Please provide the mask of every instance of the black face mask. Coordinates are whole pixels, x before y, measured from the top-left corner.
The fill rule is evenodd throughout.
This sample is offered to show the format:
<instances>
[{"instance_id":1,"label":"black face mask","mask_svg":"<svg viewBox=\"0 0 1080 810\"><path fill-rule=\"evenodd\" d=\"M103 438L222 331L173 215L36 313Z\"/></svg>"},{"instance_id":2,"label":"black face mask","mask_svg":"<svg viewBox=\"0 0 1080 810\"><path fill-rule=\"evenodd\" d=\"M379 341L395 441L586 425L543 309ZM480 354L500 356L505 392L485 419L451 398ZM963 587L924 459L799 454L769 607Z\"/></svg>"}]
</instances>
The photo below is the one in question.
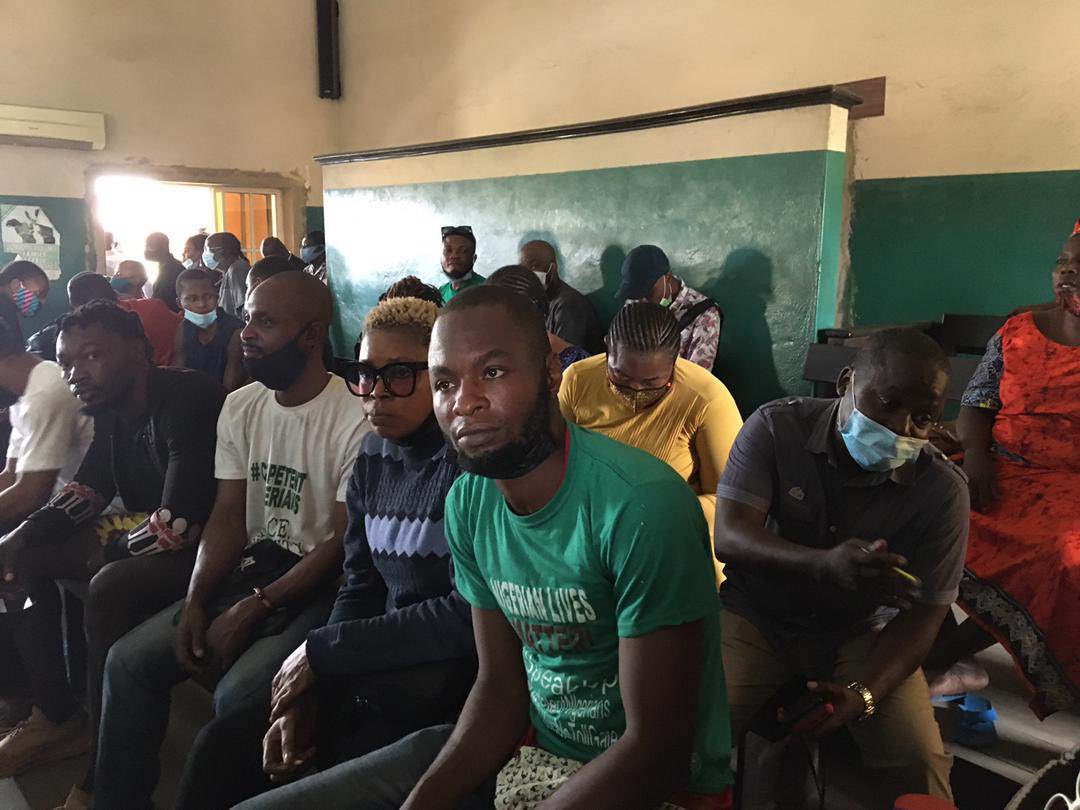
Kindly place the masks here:
<instances>
[{"instance_id":1,"label":"black face mask","mask_svg":"<svg viewBox=\"0 0 1080 810\"><path fill-rule=\"evenodd\" d=\"M302 374L307 364L307 355L297 344L299 333L296 337L276 351L269 353L257 358L244 358L243 363L249 375L255 380L275 391L281 391L290 388Z\"/></svg>"},{"instance_id":2,"label":"black face mask","mask_svg":"<svg viewBox=\"0 0 1080 810\"><path fill-rule=\"evenodd\" d=\"M0 409L5 409L9 408L17 402L20 398L20 396L4 388L0 388Z\"/></svg>"},{"instance_id":3,"label":"black face mask","mask_svg":"<svg viewBox=\"0 0 1080 810\"><path fill-rule=\"evenodd\" d=\"M557 449L550 432L550 417L551 405L546 374L542 378L537 400L523 427L523 438L498 449L478 456L469 456L458 451L457 460L461 469L487 478L506 480L520 478L535 469Z\"/></svg>"}]
</instances>

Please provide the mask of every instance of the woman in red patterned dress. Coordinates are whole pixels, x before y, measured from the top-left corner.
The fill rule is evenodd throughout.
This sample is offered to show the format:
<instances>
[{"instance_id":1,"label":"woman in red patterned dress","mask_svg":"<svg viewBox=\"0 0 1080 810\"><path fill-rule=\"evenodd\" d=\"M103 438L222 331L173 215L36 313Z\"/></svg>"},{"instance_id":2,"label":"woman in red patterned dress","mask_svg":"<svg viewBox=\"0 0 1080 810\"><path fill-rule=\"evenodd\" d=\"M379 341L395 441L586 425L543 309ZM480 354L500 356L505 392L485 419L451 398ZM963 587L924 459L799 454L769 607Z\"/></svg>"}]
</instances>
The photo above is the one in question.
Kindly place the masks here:
<instances>
[{"instance_id":1,"label":"woman in red patterned dress","mask_svg":"<svg viewBox=\"0 0 1080 810\"><path fill-rule=\"evenodd\" d=\"M1032 692L1031 708L1041 717L1080 705L1080 321L1080 233L1074 232L1062 248L1051 277L1058 306L1025 312L1010 318L994 337L963 398L958 430L965 451L964 468L968 475L973 508L969 546L960 602L970 616L936 653L936 662L943 670L960 657L999 641L1007 648ZM938 680L939 691L950 691L948 672ZM962 666L951 670L954 685Z\"/></svg>"}]
</instances>

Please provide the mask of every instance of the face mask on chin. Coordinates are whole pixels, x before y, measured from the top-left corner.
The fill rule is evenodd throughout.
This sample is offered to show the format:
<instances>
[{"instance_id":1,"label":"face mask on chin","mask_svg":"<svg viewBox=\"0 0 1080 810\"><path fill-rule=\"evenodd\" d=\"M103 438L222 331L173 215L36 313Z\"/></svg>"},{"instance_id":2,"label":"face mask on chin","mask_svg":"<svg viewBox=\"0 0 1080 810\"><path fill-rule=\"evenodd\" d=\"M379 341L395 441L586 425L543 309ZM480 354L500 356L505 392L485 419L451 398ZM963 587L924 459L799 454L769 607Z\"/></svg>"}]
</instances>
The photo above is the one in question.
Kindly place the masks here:
<instances>
[{"instance_id":1,"label":"face mask on chin","mask_svg":"<svg viewBox=\"0 0 1080 810\"><path fill-rule=\"evenodd\" d=\"M184 308L184 319L199 328L207 328L213 324L217 318L217 310L216 308L208 313L197 313Z\"/></svg>"},{"instance_id":2,"label":"face mask on chin","mask_svg":"<svg viewBox=\"0 0 1080 810\"><path fill-rule=\"evenodd\" d=\"M1058 293L1058 299L1063 309L1074 317L1080 318L1080 292L1065 292L1063 291Z\"/></svg>"},{"instance_id":3,"label":"face mask on chin","mask_svg":"<svg viewBox=\"0 0 1080 810\"><path fill-rule=\"evenodd\" d=\"M458 451L457 456L458 464L462 470L487 478L499 480L510 480L522 477L536 468L556 450L556 444L550 433L550 419L551 405L546 376L544 376L536 402L522 430L521 439L490 452L477 456L469 456Z\"/></svg>"},{"instance_id":4,"label":"face mask on chin","mask_svg":"<svg viewBox=\"0 0 1080 810\"><path fill-rule=\"evenodd\" d=\"M636 389L615 383L608 377L608 388L617 399L632 410L636 414L648 409L658 403L668 392L672 386L671 381L659 388L651 389Z\"/></svg>"},{"instance_id":5,"label":"face mask on chin","mask_svg":"<svg viewBox=\"0 0 1080 810\"><path fill-rule=\"evenodd\" d=\"M302 328L297 336L277 350L257 358L244 358L243 363L249 375L255 380L275 391L284 391L291 387L306 369L307 355L297 344Z\"/></svg>"},{"instance_id":6,"label":"face mask on chin","mask_svg":"<svg viewBox=\"0 0 1080 810\"><path fill-rule=\"evenodd\" d=\"M865 470L873 472L886 472L896 469L916 460L929 442L928 440L899 435L868 417L857 408L854 390L854 374L849 383L853 404L852 412L840 432L846 448L854 461Z\"/></svg>"}]
</instances>

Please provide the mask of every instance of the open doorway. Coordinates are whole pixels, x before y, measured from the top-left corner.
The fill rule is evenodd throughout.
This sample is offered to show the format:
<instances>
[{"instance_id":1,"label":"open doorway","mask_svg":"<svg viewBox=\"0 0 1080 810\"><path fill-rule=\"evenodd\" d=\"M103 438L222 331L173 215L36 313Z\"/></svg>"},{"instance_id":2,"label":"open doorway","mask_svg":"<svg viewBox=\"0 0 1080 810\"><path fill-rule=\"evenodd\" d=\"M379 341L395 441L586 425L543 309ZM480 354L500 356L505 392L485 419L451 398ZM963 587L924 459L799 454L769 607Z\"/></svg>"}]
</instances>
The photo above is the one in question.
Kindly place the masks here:
<instances>
[{"instance_id":1,"label":"open doorway","mask_svg":"<svg viewBox=\"0 0 1080 810\"><path fill-rule=\"evenodd\" d=\"M131 175L102 175L94 180L95 212L97 222L104 232L112 235L113 245L106 243L106 269L111 274L120 261L131 259L144 262L151 286L157 275L157 263L147 261L143 256L146 237L152 232L162 232L168 236L172 253L179 258L187 238L195 234L228 231L237 236L248 260L253 263L262 257L259 247L266 236L277 236L279 231L281 195L276 190L239 188L204 184L172 182Z\"/></svg>"}]
</instances>

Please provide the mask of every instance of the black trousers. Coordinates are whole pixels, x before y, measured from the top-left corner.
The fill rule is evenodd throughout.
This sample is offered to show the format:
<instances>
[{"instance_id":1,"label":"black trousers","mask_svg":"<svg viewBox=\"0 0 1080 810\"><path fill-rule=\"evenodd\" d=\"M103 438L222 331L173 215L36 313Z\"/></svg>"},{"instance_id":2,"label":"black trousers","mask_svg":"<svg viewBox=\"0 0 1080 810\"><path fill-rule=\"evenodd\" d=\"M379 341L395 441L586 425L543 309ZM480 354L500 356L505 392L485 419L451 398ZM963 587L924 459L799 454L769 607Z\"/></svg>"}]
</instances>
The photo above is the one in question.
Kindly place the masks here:
<instances>
[{"instance_id":1,"label":"black trousers","mask_svg":"<svg viewBox=\"0 0 1080 810\"><path fill-rule=\"evenodd\" d=\"M320 684L322 725L316 742L318 767L325 767L370 753L422 728L455 720L476 677L476 660L457 659L349 679L349 683ZM228 810L238 803L274 788L262 768L262 740L269 728L269 693L260 699L216 719L201 730L188 757L175 810Z\"/></svg>"}]
</instances>

